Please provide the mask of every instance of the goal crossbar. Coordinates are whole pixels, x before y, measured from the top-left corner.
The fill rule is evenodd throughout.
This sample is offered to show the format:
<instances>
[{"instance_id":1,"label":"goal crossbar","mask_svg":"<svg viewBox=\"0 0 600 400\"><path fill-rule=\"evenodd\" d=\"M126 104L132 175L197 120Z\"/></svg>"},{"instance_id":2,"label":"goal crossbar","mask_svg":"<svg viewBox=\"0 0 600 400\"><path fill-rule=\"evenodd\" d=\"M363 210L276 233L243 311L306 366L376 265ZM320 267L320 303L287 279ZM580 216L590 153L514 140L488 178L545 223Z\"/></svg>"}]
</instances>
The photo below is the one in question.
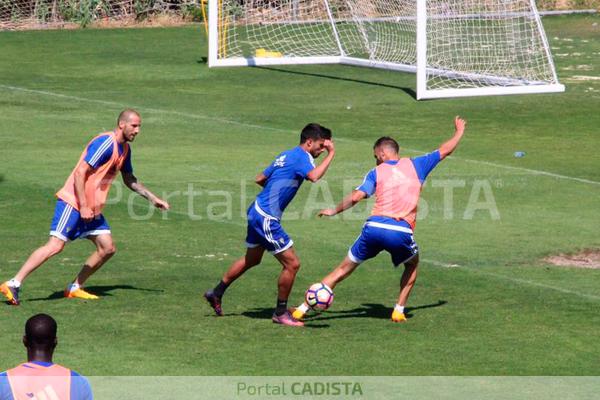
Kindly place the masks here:
<instances>
[{"instance_id":1,"label":"goal crossbar","mask_svg":"<svg viewBox=\"0 0 600 400\"><path fill-rule=\"evenodd\" d=\"M266 0L209 0L209 66L262 66L316 64L340 64L415 73L417 99L517 94L562 92L566 89L558 80L547 39L533 0L481 0L481 8L495 1L504 4L484 12L475 12L464 5L464 0L337 0L333 8L328 0L278 0L282 3L270 3ZM271 4L284 4L279 8L273 9ZM391 8L388 12L382 7L389 3ZM243 5L243 10L233 7ZM397 8L402 4L407 10Z\"/></svg>"}]
</instances>

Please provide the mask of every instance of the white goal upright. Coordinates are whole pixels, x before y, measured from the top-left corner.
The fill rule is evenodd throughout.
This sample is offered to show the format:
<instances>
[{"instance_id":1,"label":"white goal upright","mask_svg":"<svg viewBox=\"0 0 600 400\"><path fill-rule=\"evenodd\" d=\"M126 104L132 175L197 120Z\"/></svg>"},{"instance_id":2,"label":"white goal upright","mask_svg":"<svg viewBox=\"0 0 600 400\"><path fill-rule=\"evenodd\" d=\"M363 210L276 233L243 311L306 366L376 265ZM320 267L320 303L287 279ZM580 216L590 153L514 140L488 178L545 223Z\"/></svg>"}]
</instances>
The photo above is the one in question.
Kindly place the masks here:
<instances>
[{"instance_id":1,"label":"white goal upright","mask_svg":"<svg viewBox=\"0 0 600 400\"><path fill-rule=\"evenodd\" d=\"M209 0L209 66L244 66L335 63L395 70L416 73L417 99L487 95L530 93L563 92L565 88L558 81L549 46L534 0Z\"/></svg>"}]
</instances>

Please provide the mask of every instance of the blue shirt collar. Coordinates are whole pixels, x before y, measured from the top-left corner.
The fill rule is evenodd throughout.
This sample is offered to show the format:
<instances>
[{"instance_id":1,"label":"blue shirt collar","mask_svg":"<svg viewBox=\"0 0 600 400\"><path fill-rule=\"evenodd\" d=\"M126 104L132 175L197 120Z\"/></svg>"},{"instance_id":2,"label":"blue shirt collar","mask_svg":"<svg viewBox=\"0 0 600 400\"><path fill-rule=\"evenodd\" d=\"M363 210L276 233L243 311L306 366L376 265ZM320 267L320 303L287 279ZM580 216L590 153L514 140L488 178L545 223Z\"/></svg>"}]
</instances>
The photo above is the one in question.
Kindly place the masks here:
<instances>
[{"instance_id":1,"label":"blue shirt collar","mask_svg":"<svg viewBox=\"0 0 600 400\"><path fill-rule=\"evenodd\" d=\"M44 367L49 367L53 365L55 365L51 362L34 361L30 361L29 364L33 364Z\"/></svg>"}]
</instances>

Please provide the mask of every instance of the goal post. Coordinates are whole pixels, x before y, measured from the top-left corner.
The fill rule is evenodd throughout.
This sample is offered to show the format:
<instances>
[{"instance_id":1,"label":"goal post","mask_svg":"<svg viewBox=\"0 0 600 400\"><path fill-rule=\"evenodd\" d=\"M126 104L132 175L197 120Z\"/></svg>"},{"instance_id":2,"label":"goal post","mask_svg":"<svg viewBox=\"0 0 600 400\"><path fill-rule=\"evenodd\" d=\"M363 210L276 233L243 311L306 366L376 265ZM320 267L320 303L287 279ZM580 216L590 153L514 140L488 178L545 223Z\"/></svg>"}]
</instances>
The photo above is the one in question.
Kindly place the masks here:
<instances>
[{"instance_id":1,"label":"goal post","mask_svg":"<svg viewBox=\"0 0 600 400\"><path fill-rule=\"evenodd\" d=\"M415 73L417 99L488 95L563 92L565 87L559 83L546 36L534 0L209 0L209 67L311 64L343 64Z\"/></svg>"}]
</instances>

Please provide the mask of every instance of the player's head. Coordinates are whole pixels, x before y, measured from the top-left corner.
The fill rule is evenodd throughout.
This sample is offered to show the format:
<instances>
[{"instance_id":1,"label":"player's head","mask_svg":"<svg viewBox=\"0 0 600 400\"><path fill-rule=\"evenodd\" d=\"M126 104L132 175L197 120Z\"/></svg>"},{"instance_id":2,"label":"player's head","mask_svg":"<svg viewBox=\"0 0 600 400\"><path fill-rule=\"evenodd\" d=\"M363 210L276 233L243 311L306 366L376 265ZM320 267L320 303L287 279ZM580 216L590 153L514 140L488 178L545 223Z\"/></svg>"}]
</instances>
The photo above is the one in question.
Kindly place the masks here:
<instances>
[{"instance_id":1,"label":"player's head","mask_svg":"<svg viewBox=\"0 0 600 400\"><path fill-rule=\"evenodd\" d=\"M117 129L123 132L123 136L126 141L130 142L134 140L136 135L138 134L141 127L141 117L139 113L135 110L131 109L124 109L119 115L117 122Z\"/></svg>"},{"instance_id":2,"label":"player's head","mask_svg":"<svg viewBox=\"0 0 600 400\"><path fill-rule=\"evenodd\" d=\"M46 314L38 314L30 318L29 318L25 325L25 334L23 338L23 342L30 356L34 354L44 354L50 357L52 354L57 344L57 323L52 317Z\"/></svg>"},{"instance_id":3,"label":"player's head","mask_svg":"<svg viewBox=\"0 0 600 400\"><path fill-rule=\"evenodd\" d=\"M300 136L300 145L304 147L314 158L318 157L325 149L324 142L331 139L332 135L331 130L316 123L308 123L303 129Z\"/></svg>"},{"instance_id":4,"label":"player's head","mask_svg":"<svg viewBox=\"0 0 600 400\"><path fill-rule=\"evenodd\" d=\"M377 165L389 160L393 160L398 158L399 149L399 145L393 138L386 136L378 138L373 147L374 157L376 160Z\"/></svg>"}]
</instances>

